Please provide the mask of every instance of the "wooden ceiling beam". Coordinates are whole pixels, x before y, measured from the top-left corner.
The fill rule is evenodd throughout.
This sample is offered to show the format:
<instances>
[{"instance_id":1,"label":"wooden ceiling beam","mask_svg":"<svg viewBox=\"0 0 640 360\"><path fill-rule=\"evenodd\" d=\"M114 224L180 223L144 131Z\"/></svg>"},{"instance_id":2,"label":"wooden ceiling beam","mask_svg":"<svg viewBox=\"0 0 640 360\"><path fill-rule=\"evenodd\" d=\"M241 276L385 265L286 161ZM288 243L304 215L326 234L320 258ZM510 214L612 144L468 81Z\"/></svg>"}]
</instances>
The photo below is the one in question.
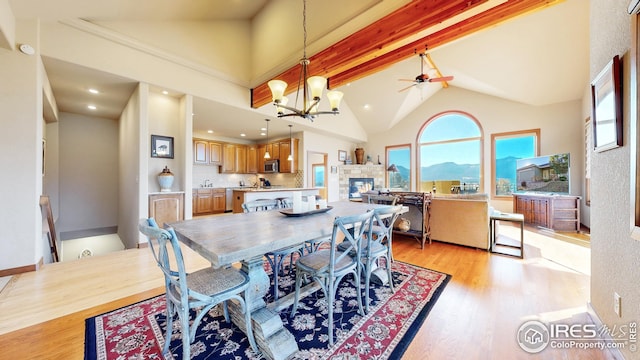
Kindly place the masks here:
<instances>
[{"instance_id":1,"label":"wooden ceiling beam","mask_svg":"<svg viewBox=\"0 0 640 360\"><path fill-rule=\"evenodd\" d=\"M457 15L461 14L479 5L487 2L489 0L415 0L368 26L309 58L310 62L308 69L310 74L331 77L388 52L394 48L406 38ZM266 82L251 90L251 107L256 108L271 102L271 93ZM296 90L298 81L300 77L300 66L297 65L274 77L289 83L287 94Z\"/></svg>"},{"instance_id":2,"label":"wooden ceiling beam","mask_svg":"<svg viewBox=\"0 0 640 360\"><path fill-rule=\"evenodd\" d=\"M380 71L400 61L405 60L415 55L416 51L420 52L427 48L432 49L484 29L529 12L562 2L563 0L511 0L460 22L389 52L364 63L351 68L329 78L329 86L334 89Z\"/></svg>"}]
</instances>

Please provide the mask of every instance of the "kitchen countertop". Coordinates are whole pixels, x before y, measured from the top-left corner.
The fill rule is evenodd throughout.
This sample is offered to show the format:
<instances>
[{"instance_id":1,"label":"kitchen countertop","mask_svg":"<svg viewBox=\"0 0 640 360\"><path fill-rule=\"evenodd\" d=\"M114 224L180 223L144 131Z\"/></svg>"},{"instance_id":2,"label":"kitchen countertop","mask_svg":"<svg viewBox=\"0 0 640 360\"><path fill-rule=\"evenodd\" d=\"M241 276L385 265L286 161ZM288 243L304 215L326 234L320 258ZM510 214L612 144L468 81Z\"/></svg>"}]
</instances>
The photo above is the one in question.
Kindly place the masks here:
<instances>
[{"instance_id":1,"label":"kitchen countertop","mask_svg":"<svg viewBox=\"0 0 640 360\"><path fill-rule=\"evenodd\" d=\"M314 188L285 188L281 187L261 188L246 187L244 188L233 188L234 191L247 192L269 192L290 191L298 191L313 190L317 190Z\"/></svg>"}]
</instances>

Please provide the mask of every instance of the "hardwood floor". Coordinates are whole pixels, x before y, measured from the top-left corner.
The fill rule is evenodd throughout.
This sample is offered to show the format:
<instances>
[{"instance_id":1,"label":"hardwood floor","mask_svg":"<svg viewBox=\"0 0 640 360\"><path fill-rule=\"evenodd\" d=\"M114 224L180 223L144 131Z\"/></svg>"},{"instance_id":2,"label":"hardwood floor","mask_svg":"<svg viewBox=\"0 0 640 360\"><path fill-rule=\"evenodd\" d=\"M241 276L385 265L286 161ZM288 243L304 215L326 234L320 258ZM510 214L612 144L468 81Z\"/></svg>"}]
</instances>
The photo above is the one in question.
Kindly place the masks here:
<instances>
[{"instance_id":1,"label":"hardwood floor","mask_svg":"<svg viewBox=\"0 0 640 360\"><path fill-rule=\"evenodd\" d=\"M525 353L516 342L517 330L524 321L532 319L570 323L585 323L589 321L585 311L589 297L589 274L572 269L585 266L575 264L580 261L589 262L588 245L571 243L548 237L529 227L525 232L525 256L523 260L450 244L434 242L422 250L413 238L394 237L394 259L451 274L452 279L433 308L404 355L403 359L611 359L611 355L599 350L564 350L548 348L535 356ZM148 249L133 249L102 256L46 266L37 272L16 275L0 294L0 359L82 359L83 353L85 319L155 295L163 293L162 280ZM546 255L564 251L554 251L554 245L573 247L584 258L569 260L566 267L563 259L548 259ZM200 257L185 247L185 258L191 270L209 265ZM518 232L505 225L500 232L509 235Z\"/></svg>"}]
</instances>

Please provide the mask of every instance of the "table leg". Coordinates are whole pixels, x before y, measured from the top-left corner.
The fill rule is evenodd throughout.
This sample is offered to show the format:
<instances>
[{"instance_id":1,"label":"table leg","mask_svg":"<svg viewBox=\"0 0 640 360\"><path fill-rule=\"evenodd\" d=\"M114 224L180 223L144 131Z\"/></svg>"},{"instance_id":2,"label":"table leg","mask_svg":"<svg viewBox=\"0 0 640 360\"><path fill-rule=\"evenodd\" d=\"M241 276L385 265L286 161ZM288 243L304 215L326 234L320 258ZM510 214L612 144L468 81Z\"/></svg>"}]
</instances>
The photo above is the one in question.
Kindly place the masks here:
<instances>
[{"instance_id":1,"label":"table leg","mask_svg":"<svg viewBox=\"0 0 640 360\"><path fill-rule=\"evenodd\" d=\"M247 303L251 313L253 332L257 345L263 356L268 359L277 360L283 360L299 350L294 337L284 326L278 313L267 308L264 297L268 292L270 288L270 283L269 278L264 270L262 257L257 257L242 262L242 270L248 274L250 279L250 291ZM246 328L244 317L238 304L230 301L229 308L232 320L242 331L246 332Z\"/></svg>"}]
</instances>

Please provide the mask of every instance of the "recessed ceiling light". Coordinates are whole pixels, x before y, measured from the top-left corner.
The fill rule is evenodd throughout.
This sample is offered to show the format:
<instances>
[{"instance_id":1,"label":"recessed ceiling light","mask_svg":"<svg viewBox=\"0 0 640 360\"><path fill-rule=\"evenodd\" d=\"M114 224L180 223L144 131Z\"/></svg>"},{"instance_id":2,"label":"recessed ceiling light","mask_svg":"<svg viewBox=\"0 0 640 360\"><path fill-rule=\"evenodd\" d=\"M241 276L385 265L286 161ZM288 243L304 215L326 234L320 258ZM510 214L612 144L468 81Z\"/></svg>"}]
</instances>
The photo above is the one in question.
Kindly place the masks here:
<instances>
[{"instance_id":1,"label":"recessed ceiling light","mask_svg":"<svg viewBox=\"0 0 640 360\"><path fill-rule=\"evenodd\" d=\"M214 133L214 131L212 130L207 130L207 132L211 134L212 133Z\"/></svg>"},{"instance_id":2,"label":"recessed ceiling light","mask_svg":"<svg viewBox=\"0 0 640 360\"><path fill-rule=\"evenodd\" d=\"M246 137L246 134L245 133L241 133L240 136L242 137Z\"/></svg>"},{"instance_id":3,"label":"recessed ceiling light","mask_svg":"<svg viewBox=\"0 0 640 360\"><path fill-rule=\"evenodd\" d=\"M87 105L88 109L92 110L96 110L96 106L92 105L88 105L88 107Z\"/></svg>"},{"instance_id":4,"label":"recessed ceiling light","mask_svg":"<svg viewBox=\"0 0 640 360\"><path fill-rule=\"evenodd\" d=\"M259 134L262 136L266 136L266 133L262 132Z\"/></svg>"},{"instance_id":5,"label":"recessed ceiling light","mask_svg":"<svg viewBox=\"0 0 640 360\"><path fill-rule=\"evenodd\" d=\"M97 94L100 92L96 89L90 88L88 91L93 94Z\"/></svg>"},{"instance_id":6,"label":"recessed ceiling light","mask_svg":"<svg viewBox=\"0 0 640 360\"><path fill-rule=\"evenodd\" d=\"M168 91L164 90L163 89L162 94L167 95L169 94Z\"/></svg>"},{"instance_id":7,"label":"recessed ceiling light","mask_svg":"<svg viewBox=\"0 0 640 360\"><path fill-rule=\"evenodd\" d=\"M366 110L369 110L370 109L370 105L368 104L366 104L362 107Z\"/></svg>"},{"instance_id":8,"label":"recessed ceiling light","mask_svg":"<svg viewBox=\"0 0 640 360\"><path fill-rule=\"evenodd\" d=\"M267 130L267 129L263 127L264 128L260 128L260 131L264 131L263 132Z\"/></svg>"}]
</instances>

